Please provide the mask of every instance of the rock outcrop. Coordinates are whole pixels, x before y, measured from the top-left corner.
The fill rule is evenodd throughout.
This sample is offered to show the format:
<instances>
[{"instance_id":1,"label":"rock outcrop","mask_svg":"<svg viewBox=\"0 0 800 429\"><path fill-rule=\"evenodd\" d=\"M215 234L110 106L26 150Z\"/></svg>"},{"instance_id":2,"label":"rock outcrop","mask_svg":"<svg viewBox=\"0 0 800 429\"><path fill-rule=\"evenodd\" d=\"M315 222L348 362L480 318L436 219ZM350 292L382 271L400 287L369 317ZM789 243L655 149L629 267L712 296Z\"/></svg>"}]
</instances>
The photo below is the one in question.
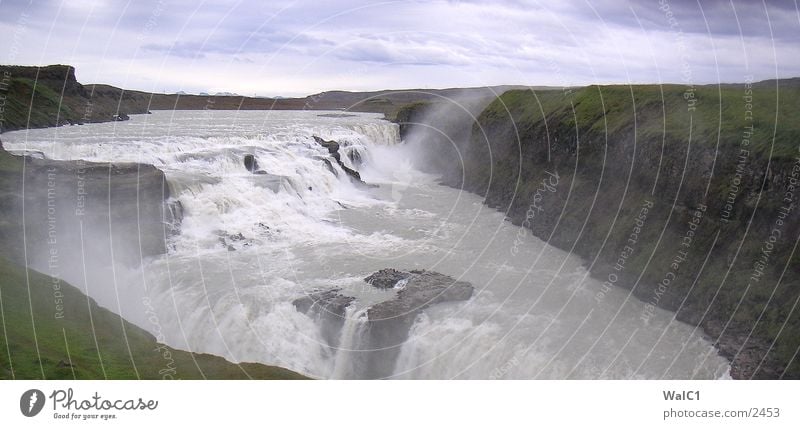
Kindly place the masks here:
<instances>
[{"instance_id":1,"label":"rock outcrop","mask_svg":"<svg viewBox=\"0 0 800 429\"><path fill-rule=\"evenodd\" d=\"M0 132L29 128L38 128L65 125L128 120L130 114L147 114L151 99L144 93L124 90L104 85L83 85L77 81L74 67L63 65L52 65L43 67L0 66L0 75L4 83L0 87L0 95L3 101L3 113L0 118Z\"/></svg>"},{"instance_id":2,"label":"rock outcrop","mask_svg":"<svg viewBox=\"0 0 800 429\"><path fill-rule=\"evenodd\" d=\"M405 280L409 278L411 274L394 269L388 268L372 274L364 279L366 283L381 289L385 289L394 288L400 280Z\"/></svg>"},{"instance_id":3,"label":"rock outcrop","mask_svg":"<svg viewBox=\"0 0 800 429\"><path fill-rule=\"evenodd\" d=\"M337 347L339 344L340 333L346 317L346 309L355 301L354 297L347 296L342 294L340 289L329 289L331 290L314 291L305 296L294 300L293 303L297 311L307 315L318 322L322 329L322 335L331 347Z\"/></svg>"},{"instance_id":4,"label":"rock outcrop","mask_svg":"<svg viewBox=\"0 0 800 429\"><path fill-rule=\"evenodd\" d=\"M364 375L369 378L384 377L391 375L401 346L408 338L409 331L418 315L430 306L443 303L463 301L470 299L473 293L473 286L467 282L457 281L450 277L436 272L421 270L413 270L406 272L386 269L369 276L380 285L386 285L389 279L396 278L399 274L404 277L399 280L400 284L395 286L399 290L395 298L373 305L367 310L368 336L365 343L368 357L365 361Z\"/></svg>"},{"instance_id":5,"label":"rock outcrop","mask_svg":"<svg viewBox=\"0 0 800 429\"><path fill-rule=\"evenodd\" d=\"M62 270L82 266L82 260L98 264L110 265L112 261L131 266L138 266L142 258L165 253L168 236L179 229L181 211L175 209L163 172L151 165L128 163L99 163L79 161L59 161L12 155L0 149L0 157L4 168L0 170L0 197L4 202L0 209L3 221L0 225L0 239L7 243L18 243L12 248L4 249L8 258L24 264L22 242L26 243L28 264L40 269L52 263L53 255L58 255L58 265Z\"/></svg>"},{"instance_id":6,"label":"rock outcrop","mask_svg":"<svg viewBox=\"0 0 800 429\"><path fill-rule=\"evenodd\" d=\"M255 173L259 171L259 165L253 154L246 154L244 157L244 165L248 172Z\"/></svg>"},{"instance_id":7,"label":"rock outcrop","mask_svg":"<svg viewBox=\"0 0 800 429\"><path fill-rule=\"evenodd\" d=\"M393 297L373 305L366 309L363 329L357 331L353 334L362 336L352 343L357 345L356 353L360 363L358 376L365 378L379 378L391 375L401 345L407 340L409 331L418 315L428 307L444 303L470 300L473 293L473 286L467 282L459 281L440 273L422 270L401 271L393 269L383 269L365 278L366 282L376 288L385 290L393 288L397 291ZM338 347L348 306L355 305L356 298L345 295L339 288L323 291L315 291L294 301L296 309L318 321L322 329L323 335L330 347Z\"/></svg>"},{"instance_id":8,"label":"rock outcrop","mask_svg":"<svg viewBox=\"0 0 800 429\"><path fill-rule=\"evenodd\" d=\"M333 141L327 141L317 136L313 136L314 140L319 144L327 149L330 155L335 159L338 164L353 181L363 185L367 185L361 178L360 173L346 166L341 160L341 154L339 153L340 147L340 143ZM328 166L330 167L330 163L328 162Z\"/></svg>"},{"instance_id":9,"label":"rock outcrop","mask_svg":"<svg viewBox=\"0 0 800 429\"><path fill-rule=\"evenodd\" d=\"M432 305L448 302L465 301L471 298L473 291L473 287L470 283L459 281L440 273L423 270L412 270L408 272L404 272L391 269L385 269L368 277L379 283L372 285L378 287L381 282L375 278L385 279L402 276L395 284L395 288L399 289L395 298L374 305L367 310L368 319L372 322L384 322L392 324L412 322L415 317L426 308ZM407 329L397 329L407 333Z\"/></svg>"}]
</instances>

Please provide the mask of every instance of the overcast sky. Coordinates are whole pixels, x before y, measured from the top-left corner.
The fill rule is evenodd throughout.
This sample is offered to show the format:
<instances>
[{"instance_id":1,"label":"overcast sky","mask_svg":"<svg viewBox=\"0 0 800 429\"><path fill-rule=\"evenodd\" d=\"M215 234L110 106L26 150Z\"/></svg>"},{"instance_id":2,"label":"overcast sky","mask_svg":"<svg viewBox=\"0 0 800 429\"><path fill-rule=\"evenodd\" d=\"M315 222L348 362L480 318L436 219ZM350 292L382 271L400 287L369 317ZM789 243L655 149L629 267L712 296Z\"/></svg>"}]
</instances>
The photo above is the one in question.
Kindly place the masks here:
<instances>
[{"instance_id":1,"label":"overcast sky","mask_svg":"<svg viewBox=\"0 0 800 429\"><path fill-rule=\"evenodd\" d=\"M800 16L796 1L690 1L668 0L533 1L519 0L495 1L306 1L100 0L0 1L0 63L42 65L59 63L74 65L82 83L106 83L127 88L159 92L235 92L246 95L297 96L333 89L356 90L457 87L514 84L570 86L594 83L684 83L742 82L747 74L759 79L800 76Z\"/></svg>"}]
</instances>

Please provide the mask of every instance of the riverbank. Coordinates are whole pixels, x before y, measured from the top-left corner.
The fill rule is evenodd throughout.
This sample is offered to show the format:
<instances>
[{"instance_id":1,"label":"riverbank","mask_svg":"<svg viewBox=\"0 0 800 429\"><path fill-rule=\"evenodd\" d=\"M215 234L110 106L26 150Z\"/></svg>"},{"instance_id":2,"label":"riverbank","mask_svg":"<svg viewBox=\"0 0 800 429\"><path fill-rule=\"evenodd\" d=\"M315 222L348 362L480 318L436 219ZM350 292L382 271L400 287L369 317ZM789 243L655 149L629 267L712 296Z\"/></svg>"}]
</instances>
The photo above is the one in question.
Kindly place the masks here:
<instances>
[{"instance_id":1,"label":"riverbank","mask_svg":"<svg viewBox=\"0 0 800 429\"><path fill-rule=\"evenodd\" d=\"M460 121L440 122L445 105L419 104L399 112L405 141L419 142L425 157L463 161L434 165L446 184L484 196L486 203L549 244L582 256L593 275L605 284L593 293L602 302L605 287L625 287L641 302L640 323L646 324L654 306L675 311L677 319L700 327L731 362L733 378L799 378L800 315L796 308L800 291L800 264L795 250L800 224L795 212L796 188L800 173L797 139L800 135L798 111L794 102L799 94L797 79L689 88L675 85L595 86L554 91L508 91L482 109L474 122L462 112ZM464 129L472 130L450 140L442 138ZM429 126L445 132L435 135L421 131Z\"/></svg>"}]
</instances>

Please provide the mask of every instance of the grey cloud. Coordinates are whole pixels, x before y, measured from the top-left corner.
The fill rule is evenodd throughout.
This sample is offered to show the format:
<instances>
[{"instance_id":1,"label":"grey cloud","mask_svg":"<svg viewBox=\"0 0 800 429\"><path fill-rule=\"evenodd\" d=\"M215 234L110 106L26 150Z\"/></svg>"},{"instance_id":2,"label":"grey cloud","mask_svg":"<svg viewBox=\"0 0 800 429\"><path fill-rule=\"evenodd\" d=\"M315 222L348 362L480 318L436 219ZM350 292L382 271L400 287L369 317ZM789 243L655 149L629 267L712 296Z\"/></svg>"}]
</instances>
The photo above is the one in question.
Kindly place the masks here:
<instances>
[{"instance_id":1,"label":"grey cloud","mask_svg":"<svg viewBox=\"0 0 800 429\"><path fill-rule=\"evenodd\" d=\"M126 59L140 70L163 70L166 81L157 83L162 88L184 84L176 78L188 63L199 71L231 63L233 73L249 74L246 67L292 77L292 82L307 82L309 87L319 88L329 84L326 75L344 76L336 84L345 86L351 70L370 70L370 81L382 86L394 86L400 75L407 86L426 87L432 82L446 82L447 86L461 86L485 79L487 84L504 83L543 84L642 81L679 81L681 50L664 10L667 4L684 36L697 83L740 79L746 67L759 78L774 78L777 62L779 76L800 75L800 24L793 0L760 2L717 0L706 1L684 0L591 0L568 2L535 0L481 1L476 0L367 2L362 0L320 1L245 1L201 2L185 0L97 2L81 39L76 38L89 14L84 2L65 2L58 16L60 1L34 2L0 0L0 26L9 29L23 12L27 13L29 29L22 48L27 62L79 62L98 79L114 83L123 66L106 58ZM276 91L284 90L254 88L259 92ZM52 25L52 39L44 40Z\"/></svg>"}]
</instances>

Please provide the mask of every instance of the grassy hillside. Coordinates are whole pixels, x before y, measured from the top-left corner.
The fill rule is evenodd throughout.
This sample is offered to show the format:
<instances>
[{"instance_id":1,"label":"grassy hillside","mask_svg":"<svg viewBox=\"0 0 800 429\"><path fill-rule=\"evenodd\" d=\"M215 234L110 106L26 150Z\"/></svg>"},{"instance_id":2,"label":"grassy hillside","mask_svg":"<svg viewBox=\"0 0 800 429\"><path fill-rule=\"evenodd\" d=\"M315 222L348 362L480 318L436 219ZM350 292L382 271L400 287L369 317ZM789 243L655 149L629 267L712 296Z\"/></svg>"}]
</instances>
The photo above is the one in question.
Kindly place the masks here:
<instances>
[{"instance_id":1,"label":"grassy hillside","mask_svg":"<svg viewBox=\"0 0 800 429\"><path fill-rule=\"evenodd\" d=\"M676 311L678 319L701 326L732 363L735 378L800 378L800 305L800 259L794 248L800 229L793 187L800 176L797 160L800 155L800 88L793 80L765 83L697 87L692 91L677 85L593 86L563 91L508 91L486 107L473 125L470 138L457 142L465 164L451 162L443 176L449 184L483 195L487 204L506 213L513 222L531 227L534 234L556 246L583 256L596 278L606 282L613 273L614 285L629 288L641 301L644 324L649 304ZM644 201L655 203L631 249L625 249ZM559 173L558 190L542 194L539 185L546 171ZM622 269L614 268L624 253Z\"/></svg>"},{"instance_id":2,"label":"grassy hillside","mask_svg":"<svg viewBox=\"0 0 800 429\"><path fill-rule=\"evenodd\" d=\"M389 90L365 92L330 91L299 98L266 98L229 95L221 96L179 94L162 94L122 89L102 84L82 84L77 81L74 67L63 65L54 65L42 67L0 65L0 99L4 104L4 110L0 115L0 132L29 128L38 128L62 125L112 121L118 115L143 114L153 110L341 110L382 113L392 117L404 104L420 101L439 101L466 94L474 96L498 94L516 87L504 86L485 88L451 89L423 89Z\"/></svg>"},{"instance_id":3,"label":"grassy hillside","mask_svg":"<svg viewBox=\"0 0 800 429\"><path fill-rule=\"evenodd\" d=\"M285 369L253 363L233 364L219 357L176 350L159 344L152 335L98 305L73 286L11 262L22 260L21 216L18 210L21 197L22 158L10 155L0 148L0 195L4 203L0 207L0 332L0 379L105 379L159 379L163 378L186 379L236 379L243 378L266 379L296 379L305 377ZM25 198L32 202L28 209L35 206L37 192L46 192L47 187L28 185ZM60 169L65 181L72 166L67 162L51 162L48 168ZM86 188L91 194L90 179L87 172ZM31 163L26 174L36 171Z\"/></svg>"},{"instance_id":4,"label":"grassy hillside","mask_svg":"<svg viewBox=\"0 0 800 429\"><path fill-rule=\"evenodd\" d=\"M71 285L30 270L26 276L25 269L0 258L0 304L3 334L0 338L0 379L200 379L299 379L303 377L296 373L281 368L249 363L237 365L215 356L181 351L158 344L153 336L98 305Z\"/></svg>"},{"instance_id":5,"label":"grassy hillside","mask_svg":"<svg viewBox=\"0 0 800 429\"><path fill-rule=\"evenodd\" d=\"M6 131L29 128L37 128L71 124L112 121L118 115L147 113L147 99L143 97L124 96L120 93L109 94L101 91L95 92L77 82L74 67L61 65L42 67L0 66L0 75L3 83L0 87L0 95L3 99L3 110L1 115L0 131Z\"/></svg>"}]
</instances>

